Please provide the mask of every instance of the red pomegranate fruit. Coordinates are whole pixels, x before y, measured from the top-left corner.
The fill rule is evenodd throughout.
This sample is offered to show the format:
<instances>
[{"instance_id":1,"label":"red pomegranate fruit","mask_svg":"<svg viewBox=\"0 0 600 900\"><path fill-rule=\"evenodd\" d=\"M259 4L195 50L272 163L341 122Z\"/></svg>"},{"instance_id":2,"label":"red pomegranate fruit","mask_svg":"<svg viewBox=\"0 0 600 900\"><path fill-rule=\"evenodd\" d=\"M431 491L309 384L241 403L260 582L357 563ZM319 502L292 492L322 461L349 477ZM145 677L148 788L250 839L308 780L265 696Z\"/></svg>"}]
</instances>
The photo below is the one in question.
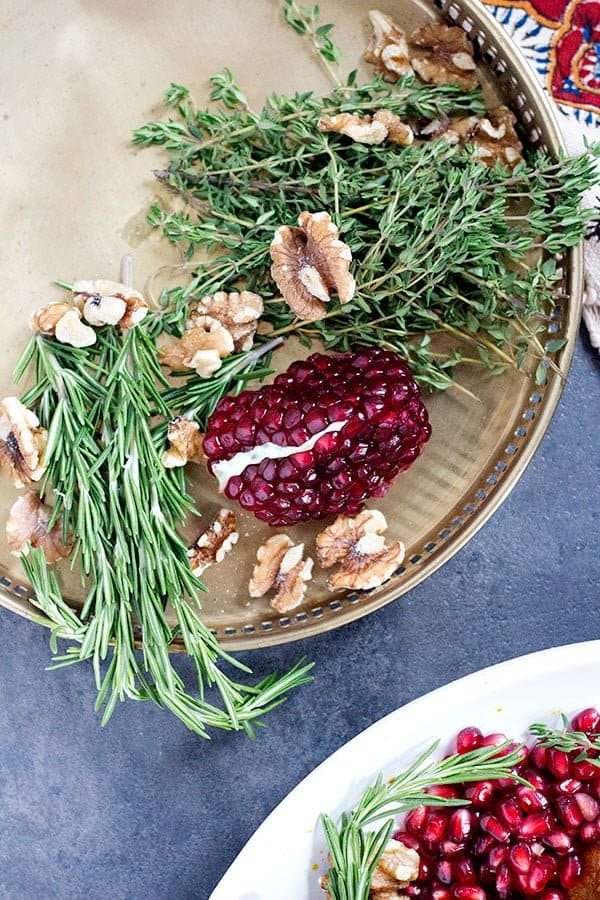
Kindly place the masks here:
<instances>
[{"instance_id":1,"label":"red pomegranate fruit","mask_svg":"<svg viewBox=\"0 0 600 900\"><path fill-rule=\"evenodd\" d=\"M372 347L352 354L313 354L306 360L294 362L287 371L277 376L273 384L221 399L208 422L204 444L209 470L217 477L221 489L260 519L276 527L342 513L355 515L368 498L383 496L397 475L411 465L432 433L418 387L408 366L396 353Z\"/></svg>"}]
</instances>

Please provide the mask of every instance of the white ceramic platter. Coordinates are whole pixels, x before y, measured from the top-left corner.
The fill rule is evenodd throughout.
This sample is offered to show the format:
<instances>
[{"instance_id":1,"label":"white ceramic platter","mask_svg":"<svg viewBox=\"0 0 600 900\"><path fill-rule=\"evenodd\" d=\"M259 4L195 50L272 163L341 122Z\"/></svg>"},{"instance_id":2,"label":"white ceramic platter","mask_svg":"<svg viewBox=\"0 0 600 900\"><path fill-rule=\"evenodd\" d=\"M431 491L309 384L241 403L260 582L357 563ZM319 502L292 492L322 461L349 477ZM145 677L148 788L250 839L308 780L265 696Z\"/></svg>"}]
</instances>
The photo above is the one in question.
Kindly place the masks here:
<instances>
[{"instance_id":1,"label":"white ceramic platter","mask_svg":"<svg viewBox=\"0 0 600 900\"><path fill-rule=\"evenodd\" d=\"M525 738L528 725L539 720L557 725L560 712L570 714L600 703L600 640L560 647L525 656L484 669L441 688L398 709L361 733L332 755L300 783L268 817L243 849L211 896L211 900L322 900L323 895L318 886L318 875L326 870L326 846L318 821L319 813L326 811L335 816L352 807L364 789L380 771L389 777L402 769L435 739L441 738L443 749L463 726L473 724L488 732L503 732L512 738Z\"/></svg>"}]
</instances>

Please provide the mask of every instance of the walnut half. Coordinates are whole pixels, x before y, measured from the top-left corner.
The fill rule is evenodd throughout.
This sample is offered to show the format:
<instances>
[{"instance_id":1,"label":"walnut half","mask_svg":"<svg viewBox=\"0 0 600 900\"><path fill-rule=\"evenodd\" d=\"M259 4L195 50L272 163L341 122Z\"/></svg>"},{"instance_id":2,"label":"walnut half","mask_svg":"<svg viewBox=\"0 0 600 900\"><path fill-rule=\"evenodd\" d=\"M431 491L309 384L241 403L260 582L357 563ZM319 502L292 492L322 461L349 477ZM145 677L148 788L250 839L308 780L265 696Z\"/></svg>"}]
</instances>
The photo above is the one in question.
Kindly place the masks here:
<instances>
[{"instance_id":1,"label":"walnut half","mask_svg":"<svg viewBox=\"0 0 600 900\"><path fill-rule=\"evenodd\" d=\"M420 862L419 854L413 849L394 839L391 838L378 862L372 877L369 896L370 900L408 900L407 895L400 892L418 878ZM329 875L326 874L319 879L319 883L327 898L331 897L329 890Z\"/></svg>"},{"instance_id":2,"label":"walnut half","mask_svg":"<svg viewBox=\"0 0 600 900\"><path fill-rule=\"evenodd\" d=\"M473 57L473 50L464 31L456 26L449 26L436 22L425 24L414 32L410 39L410 44L428 51L428 55L411 59L412 66L421 79L426 82L436 84L456 83L466 90L473 90L479 82L476 70L476 64Z\"/></svg>"},{"instance_id":3,"label":"walnut half","mask_svg":"<svg viewBox=\"0 0 600 900\"><path fill-rule=\"evenodd\" d=\"M369 12L369 17L373 30L372 38L364 55L365 61L374 65L387 81L397 82L402 75L409 75L413 73L412 67L409 59L409 52L404 31L397 25L391 17L375 9Z\"/></svg>"},{"instance_id":4,"label":"walnut half","mask_svg":"<svg viewBox=\"0 0 600 900\"><path fill-rule=\"evenodd\" d=\"M218 320L210 316L199 316L194 319L194 327L184 332L181 338L164 333L160 335L157 341L160 364L176 372L194 370L202 377L210 377L221 367L223 358L231 354L234 349L234 343L230 333Z\"/></svg>"},{"instance_id":5,"label":"walnut half","mask_svg":"<svg viewBox=\"0 0 600 900\"><path fill-rule=\"evenodd\" d=\"M334 523L317 536L317 556L322 566L328 568L340 562L339 568L328 578L328 586L330 590L364 590L377 587L389 578L401 563L405 552L402 542L396 541L386 545L383 534L387 528L387 521L381 512L374 510L365 510L355 517L338 516Z\"/></svg>"},{"instance_id":6,"label":"walnut half","mask_svg":"<svg viewBox=\"0 0 600 900\"><path fill-rule=\"evenodd\" d=\"M27 483L40 481L46 470L44 456L47 440L47 431L41 427L37 416L23 405L17 397L6 397L0 403L0 466L4 472L10 476L17 487L22 487Z\"/></svg>"},{"instance_id":7,"label":"walnut half","mask_svg":"<svg viewBox=\"0 0 600 900\"><path fill-rule=\"evenodd\" d=\"M219 291L213 294L202 297L190 312L190 317L187 324L187 328L194 328L199 318L208 316L220 322L223 327L229 332L233 341L235 352L243 352L251 349L259 318L263 313L263 302L261 296L246 290L239 292L231 292Z\"/></svg>"},{"instance_id":8,"label":"walnut half","mask_svg":"<svg viewBox=\"0 0 600 900\"><path fill-rule=\"evenodd\" d=\"M317 126L319 131L339 133L348 136L355 142L372 145L380 144L387 140L392 143L402 146L410 146L414 140L414 134L411 128L396 115L388 110L379 110L373 117L369 116L361 117L357 115L348 113L342 113L332 116L325 116L320 119Z\"/></svg>"},{"instance_id":9,"label":"walnut half","mask_svg":"<svg viewBox=\"0 0 600 900\"><path fill-rule=\"evenodd\" d=\"M202 464L207 461L202 448L204 436L196 422L182 416L178 416L169 422L168 426L167 435L169 446L162 456L162 462L165 468L174 468L183 466L190 462Z\"/></svg>"},{"instance_id":10,"label":"walnut half","mask_svg":"<svg viewBox=\"0 0 600 900\"><path fill-rule=\"evenodd\" d=\"M304 560L304 544L295 545L287 535L273 535L257 550L257 560L249 585L249 593L251 597L261 597L274 587L276 593L270 604L278 613L285 613L298 606L302 601L309 581L312 575L313 561L310 557Z\"/></svg>"},{"instance_id":11,"label":"walnut half","mask_svg":"<svg viewBox=\"0 0 600 900\"><path fill-rule=\"evenodd\" d=\"M188 551L188 556L193 574L198 577L209 567L222 561L239 539L235 514L231 510L221 509L211 526L199 536L195 544Z\"/></svg>"},{"instance_id":12,"label":"walnut half","mask_svg":"<svg viewBox=\"0 0 600 900\"><path fill-rule=\"evenodd\" d=\"M298 219L299 227L283 226L277 229L270 247L272 261L271 274L286 301L299 318L306 320L317 320L324 316L332 293L337 293L341 304L349 302L354 295L356 284L349 270L352 257L350 248L340 240L338 230L326 211L314 213L302 212Z\"/></svg>"},{"instance_id":13,"label":"walnut half","mask_svg":"<svg viewBox=\"0 0 600 900\"><path fill-rule=\"evenodd\" d=\"M73 545L71 541L65 546L62 537L62 522L60 518L49 531L48 527L52 514L52 509L42 502L38 494L29 491L15 501L10 511L6 529L7 538L11 554L18 556L21 552L28 553L30 547L41 548L47 561L51 564L70 555Z\"/></svg>"}]
</instances>

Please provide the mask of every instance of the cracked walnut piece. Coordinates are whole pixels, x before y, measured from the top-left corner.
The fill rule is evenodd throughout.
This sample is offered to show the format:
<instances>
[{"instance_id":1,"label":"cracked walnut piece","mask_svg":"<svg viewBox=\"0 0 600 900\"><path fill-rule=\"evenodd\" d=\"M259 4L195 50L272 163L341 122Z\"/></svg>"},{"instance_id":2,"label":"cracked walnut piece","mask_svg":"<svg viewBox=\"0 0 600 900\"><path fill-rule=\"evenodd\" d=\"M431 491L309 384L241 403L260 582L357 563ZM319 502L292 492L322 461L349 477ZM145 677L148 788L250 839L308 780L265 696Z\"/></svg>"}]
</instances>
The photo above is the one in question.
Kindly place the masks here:
<instances>
[{"instance_id":1,"label":"cracked walnut piece","mask_svg":"<svg viewBox=\"0 0 600 900\"><path fill-rule=\"evenodd\" d=\"M30 547L42 549L47 562L51 564L68 557L72 550L73 545L71 541L66 546L63 542L62 529L62 522L60 518L49 531L48 526L53 512L52 508L43 503L37 493L29 491L24 495L18 498L11 508L6 528L7 539L11 553L16 556L29 552Z\"/></svg>"},{"instance_id":2,"label":"cracked walnut piece","mask_svg":"<svg viewBox=\"0 0 600 900\"><path fill-rule=\"evenodd\" d=\"M396 82L401 76L413 74L412 68L409 58L409 52L404 31L395 23L391 17L375 9L369 12L369 18L374 31L367 49L363 57L365 61L376 66L386 81Z\"/></svg>"},{"instance_id":3,"label":"cracked walnut piece","mask_svg":"<svg viewBox=\"0 0 600 900\"><path fill-rule=\"evenodd\" d=\"M41 427L38 417L23 405L18 398L10 396L3 399L0 403L0 466L4 472L10 476L17 487L23 487L27 483L40 481L46 470L44 456L47 440L47 431Z\"/></svg>"},{"instance_id":4,"label":"cracked walnut piece","mask_svg":"<svg viewBox=\"0 0 600 900\"><path fill-rule=\"evenodd\" d=\"M376 866L372 877L369 896L370 900L401 900L407 896L400 892L418 878L419 872L420 858L418 852L395 839L391 839L386 846L384 851ZM320 880L320 886L327 894L329 878L326 874Z\"/></svg>"},{"instance_id":5,"label":"cracked walnut piece","mask_svg":"<svg viewBox=\"0 0 600 900\"><path fill-rule=\"evenodd\" d=\"M337 293L341 304L349 302L354 295L356 284L349 270L352 257L350 248L340 240L338 230L327 212L302 212L298 219L299 227L285 226L278 227L270 247L272 261L271 274L285 300L298 317L305 320L317 320L323 317L333 292Z\"/></svg>"},{"instance_id":6,"label":"cracked walnut piece","mask_svg":"<svg viewBox=\"0 0 600 900\"><path fill-rule=\"evenodd\" d=\"M295 545L287 535L273 535L257 550L257 560L249 585L249 593L251 597L261 597L274 587L276 591L270 605L279 613L285 613L297 607L302 601L309 581L312 575L313 562L311 558L303 559L304 551L304 543Z\"/></svg>"},{"instance_id":7,"label":"cracked walnut piece","mask_svg":"<svg viewBox=\"0 0 600 900\"><path fill-rule=\"evenodd\" d=\"M413 33L410 39L412 45L430 51L430 56L411 59L415 71L424 82L436 84L456 83L466 90L473 90L479 82L472 48L465 33L461 28L434 22L423 26Z\"/></svg>"},{"instance_id":8,"label":"cracked walnut piece","mask_svg":"<svg viewBox=\"0 0 600 900\"><path fill-rule=\"evenodd\" d=\"M222 561L239 539L235 514L231 510L221 509L211 526L199 536L196 542L188 551L188 555L193 574L198 577L209 567Z\"/></svg>"},{"instance_id":9,"label":"cracked walnut piece","mask_svg":"<svg viewBox=\"0 0 600 900\"><path fill-rule=\"evenodd\" d=\"M107 325L119 325L125 329L134 327L141 322L148 312L148 307L142 295L138 292L122 283L104 279L92 280L77 280L73 285L73 295L75 303L82 306L84 318L92 325L96 327Z\"/></svg>"},{"instance_id":10,"label":"cracked walnut piece","mask_svg":"<svg viewBox=\"0 0 600 900\"><path fill-rule=\"evenodd\" d=\"M202 377L209 377L221 367L221 360L233 352L234 344L231 334L218 320L209 316L197 316L194 327L188 330L179 338L164 333L160 335L157 344L160 356L160 364L174 371L185 371L193 368Z\"/></svg>"},{"instance_id":11,"label":"cracked walnut piece","mask_svg":"<svg viewBox=\"0 0 600 900\"><path fill-rule=\"evenodd\" d=\"M463 143L468 146L473 146L479 159L491 168L498 162L511 168L522 160L522 145L515 129L516 117L506 106L501 105L487 112L487 116L481 118L473 116L451 120L447 118L434 121L421 130L421 135L433 138L442 138L453 144Z\"/></svg>"},{"instance_id":12,"label":"cracked walnut piece","mask_svg":"<svg viewBox=\"0 0 600 900\"><path fill-rule=\"evenodd\" d=\"M356 142L371 145L381 144L385 140L401 146L410 146L414 140L414 134L410 126L406 124L395 114L387 110L379 110L373 117L369 116L361 117L357 115L348 113L342 113L332 116L326 116L321 118L318 123L318 130L322 132L331 132L344 134Z\"/></svg>"},{"instance_id":13,"label":"cracked walnut piece","mask_svg":"<svg viewBox=\"0 0 600 900\"><path fill-rule=\"evenodd\" d=\"M396 541L386 545L383 534L387 527L387 523L382 513L375 510L365 510L357 516L351 517L342 515L337 517L334 523L317 536L317 553L319 561L325 569L339 562L339 569L328 578L328 586L330 590L364 590L378 587L389 578L401 563L405 552L402 542Z\"/></svg>"},{"instance_id":14,"label":"cracked walnut piece","mask_svg":"<svg viewBox=\"0 0 600 900\"><path fill-rule=\"evenodd\" d=\"M73 308L70 304L62 302L52 302L35 311L30 318L30 326L32 330L37 331L46 336L54 336L57 324L64 315L69 313Z\"/></svg>"},{"instance_id":15,"label":"cracked walnut piece","mask_svg":"<svg viewBox=\"0 0 600 900\"><path fill-rule=\"evenodd\" d=\"M193 328L198 319L204 316L208 316L219 321L232 337L235 352L245 352L252 348L254 336L256 332L258 321L264 310L262 298L258 295L246 290L239 292L231 292L219 291L213 294L202 297L191 312L187 327Z\"/></svg>"},{"instance_id":16,"label":"cracked walnut piece","mask_svg":"<svg viewBox=\"0 0 600 900\"><path fill-rule=\"evenodd\" d=\"M52 302L38 309L30 318L30 327L46 336L55 336L59 342L79 348L90 346L96 342L96 336L94 330L82 322L80 309L65 302Z\"/></svg>"},{"instance_id":17,"label":"cracked walnut piece","mask_svg":"<svg viewBox=\"0 0 600 900\"><path fill-rule=\"evenodd\" d=\"M202 464L207 460L202 447L204 436L196 422L182 416L178 416L169 422L168 426L167 435L169 446L162 456L162 462L165 468L174 468L183 466L190 462Z\"/></svg>"}]
</instances>

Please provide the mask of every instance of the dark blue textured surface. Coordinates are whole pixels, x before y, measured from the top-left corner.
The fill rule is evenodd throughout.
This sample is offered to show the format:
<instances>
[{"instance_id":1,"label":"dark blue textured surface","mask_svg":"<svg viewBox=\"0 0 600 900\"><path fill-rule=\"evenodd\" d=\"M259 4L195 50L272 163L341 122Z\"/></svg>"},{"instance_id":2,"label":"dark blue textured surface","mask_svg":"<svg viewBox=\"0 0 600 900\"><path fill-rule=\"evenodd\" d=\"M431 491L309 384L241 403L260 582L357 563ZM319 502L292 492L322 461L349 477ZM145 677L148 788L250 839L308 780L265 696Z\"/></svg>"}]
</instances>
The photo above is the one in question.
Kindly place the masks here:
<instances>
[{"instance_id":1,"label":"dark blue textured surface","mask_svg":"<svg viewBox=\"0 0 600 900\"><path fill-rule=\"evenodd\" d=\"M579 346L563 401L537 455L507 502L466 548L424 584L403 599L362 620L316 639L246 655L258 674L284 667L304 652L316 661L317 679L268 719L269 726L253 744L240 735L216 735L210 743L202 742L171 717L148 704L129 703L117 711L107 729L100 730L92 708L94 690L91 669L86 665L51 673L44 672L49 656L46 631L1 609L2 651L0 662L0 899L5 900L100 898L136 900L205 900L233 857L265 816L304 775L349 738L394 708L450 680L501 660L545 647L600 637L600 557L598 535L600 464L600 366L587 347Z\"/></svg>"}]
</instances>

